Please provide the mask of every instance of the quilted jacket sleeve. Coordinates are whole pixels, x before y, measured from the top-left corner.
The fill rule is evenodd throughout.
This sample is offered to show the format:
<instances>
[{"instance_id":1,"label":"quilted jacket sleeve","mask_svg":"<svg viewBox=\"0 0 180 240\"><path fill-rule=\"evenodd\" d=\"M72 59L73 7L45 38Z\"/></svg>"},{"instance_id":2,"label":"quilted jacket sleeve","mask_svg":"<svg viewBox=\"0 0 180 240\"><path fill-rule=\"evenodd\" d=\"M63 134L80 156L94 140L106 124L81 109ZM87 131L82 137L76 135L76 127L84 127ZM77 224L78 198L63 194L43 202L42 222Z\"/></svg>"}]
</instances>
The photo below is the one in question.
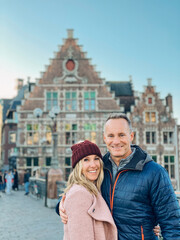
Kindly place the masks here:
<instances>
[{"instance_id":1,"label":"quilted jacket sleeve","mask_svg":"<svg viewBox=\"0 0 180 240\"><path fill-rule=\"evenodd\" d=\"M179 240L180 238L180 210L178 202L175 194L170 180L167 172L164 168L160 167L156 173L152 183L151 190L150 195L151 193L151 200L153 207L155 215L156 215L157 221L160 225L162 233L163 238L164 240L168 240L172 239L175 240Z\"/></svg>"},{"instance_id":2,"label":"quilted jacket sleeve","mask_svg":"<svg viewBox=\"0 0 180 240\"><path fill-rule=\"evenodd\" d=\"M64 204L68 217L68 221L67 226L65 226L68 233L69 238L67 239L74 240L84 239L89 240L94 240L94 233L93 222L92 217L88 214L88 210L92 203L92 199L91 194L85 191L77 190L79 191L74 192L68 196L67 195L65 202L65 206Z\"/></svg>"}]
</instances>

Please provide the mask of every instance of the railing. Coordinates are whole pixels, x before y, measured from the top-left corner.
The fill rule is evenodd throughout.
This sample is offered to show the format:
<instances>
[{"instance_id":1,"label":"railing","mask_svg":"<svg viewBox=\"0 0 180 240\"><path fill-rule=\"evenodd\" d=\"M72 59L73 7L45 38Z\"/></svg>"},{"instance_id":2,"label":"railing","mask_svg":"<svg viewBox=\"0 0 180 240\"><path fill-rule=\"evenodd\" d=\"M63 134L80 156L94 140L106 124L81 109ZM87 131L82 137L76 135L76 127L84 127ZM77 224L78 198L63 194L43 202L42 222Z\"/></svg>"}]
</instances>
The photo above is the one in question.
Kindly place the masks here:
<instances>
[{"instance_id":1,"label":"railing","mask_svg":"<svg viewBox=\"0 0 180 240\"><path fill-rule=\"evenodd\" d=\"M38 178L32 177L30 179L30 183L29 190L32 195L37 197L38 198L44 198L46 195L46 179L42 178Z\"/></svg>"}]
</instances>

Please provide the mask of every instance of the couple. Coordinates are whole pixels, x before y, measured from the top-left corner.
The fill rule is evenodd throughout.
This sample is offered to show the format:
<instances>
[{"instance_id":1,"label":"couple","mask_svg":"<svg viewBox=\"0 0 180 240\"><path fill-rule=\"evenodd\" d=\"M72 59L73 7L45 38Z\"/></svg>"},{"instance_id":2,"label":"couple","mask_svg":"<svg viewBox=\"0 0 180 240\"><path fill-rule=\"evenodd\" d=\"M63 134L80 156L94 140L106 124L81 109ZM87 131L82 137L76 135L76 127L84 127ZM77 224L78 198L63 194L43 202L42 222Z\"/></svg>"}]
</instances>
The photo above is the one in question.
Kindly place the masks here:
<instances>
[{"instance_id":1,"label":"couple","mask_svg":"<svg viewBox=\"0 0 180 240\"><path fill-rule=\"evenodd\" d=\"M73 171L70 175L66 191L65 202L60 204L60 211L63 222L68 222L64 226L64 240L68 239L111 240L119 239L120 240L150 240L157 239L153 231L154 226L159 224L161 228L162 234L164 240L180 240L180 209L169 178L165 169L156 163L152 161L151 157L138 146L130 146L133 139L133 134L130 120L124 114L112 115L107 119L104 128L104 140L109 151L103 158L102 157L98 147L94 144L88 141L83 142L72 146L72 161ZM57 214L59 211L59 203L56 208ZM100 194L100 187L102 196ZM103 159L103 165L101 160Z\"/></svg>"}]
</instances>

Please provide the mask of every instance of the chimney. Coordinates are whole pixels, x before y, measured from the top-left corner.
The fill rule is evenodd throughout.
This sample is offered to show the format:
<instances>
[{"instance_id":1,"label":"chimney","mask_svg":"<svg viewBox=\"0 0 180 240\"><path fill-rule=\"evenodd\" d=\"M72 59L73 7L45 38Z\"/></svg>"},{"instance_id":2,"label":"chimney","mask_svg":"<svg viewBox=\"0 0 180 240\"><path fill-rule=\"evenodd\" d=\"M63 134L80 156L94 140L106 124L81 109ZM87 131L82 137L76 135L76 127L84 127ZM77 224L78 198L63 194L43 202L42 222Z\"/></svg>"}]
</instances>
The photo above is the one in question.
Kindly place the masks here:
<instances>
[{"instance_id":1,"label":"chimney","mask_svg":"<svg viewBox=\"0 0 180 240\"><path fill-rule=\"evenodd\" d=\"M169 108L169 110L172 114L173 111L172 100L172 95L170 94L168 94L166 98L166 106L170 107Z\"/></svg>"},{"instance_id":2,"label":"chimney","mask_svg":"<svg viewBox=\"0 0 180 240\"><path fill-rule=\"evenodd\" d=\"M71 29L67 29L67 31L68 39L72 39L73 37L73 31L75 30Z\"/></svg>"},{"instance_id":3,"label":"chimney","mask_svg":"<svg viewBox=\"0 0 180 240\"><path fill-rule=\"evenodd\" d=\"M18 93L19 91L23 86L24 82L24 79L16 79L16 88Z\"/></svg>"},{"instance_id":4,"label":"chimney","mask_svg":"<svg viewBox=\"0 0 180 240\"><path fill-rule=\"evenodd\" d=\"M148 86L151 86L152 84L152 78L148 78L147 80L148 82Z\"/></svg>"}]
</instances>

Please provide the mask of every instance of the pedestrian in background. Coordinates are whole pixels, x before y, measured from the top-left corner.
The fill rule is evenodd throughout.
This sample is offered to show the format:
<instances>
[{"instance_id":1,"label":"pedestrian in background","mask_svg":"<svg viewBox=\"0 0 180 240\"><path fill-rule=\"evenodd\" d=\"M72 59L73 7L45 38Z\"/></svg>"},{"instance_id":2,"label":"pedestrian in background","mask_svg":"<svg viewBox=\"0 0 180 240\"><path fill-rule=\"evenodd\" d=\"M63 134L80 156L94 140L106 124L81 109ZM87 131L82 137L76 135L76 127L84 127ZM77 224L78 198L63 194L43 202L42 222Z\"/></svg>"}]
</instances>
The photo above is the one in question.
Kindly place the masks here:
<instances>
[{"instance_id":1,"label":"pedestrian in background","mask_svg":"<svg viewBox=\"0 0 180 240\"><path fill-rule=\"evenodd\" d=\"M3 189L3 175L1 169L0 172L0 194ZM1 194L0 196L1 198Z\"/></svg>"},{"instance_id":2,"label":"pedestrian in background","mask_svg":"<svg viewBox=\"0 0 180 240\"><path fill-rule=\"evenodd\" d=\"M11 194L11 193L13 182L14 178L13 180L13 175L11 171L8 171L8 172L5 177L6 185L6 191L5 189L6 193L7 194Z\"/></svg>"},{"instance_id":3,"label":"pedestrian in background","mask_svg":"<svg viewBox=\"0 0 180 240\"><path fill-rule=\"evenodd\" d=\"M14 175L14 179L13 190L18 190L18 181L19 181L18 177L18 173L16 168L15 168L13 173Z\"/></svg>"},{"instance_id":4,"label":"pedestrian in background","mask_svg":"<svg viewBox=\"0 0 180 240\"><path fill-rule=\"evenodd\" d=\"M25 170L24 179L25 193L25 195L28 195L29 193L29 179L30 175L27 169Z\"/></svg>"},{"instance_id":5,"label":"pedestrian in background","mask_svg":"<svg viewBox=\"0 0 180 240\"><path fill-rule=\"evenodd\" d=\"M5 170L3 176L3 191L5 194L6 184L6 178L7 170Z\"/></svg>"}]
</instances>

